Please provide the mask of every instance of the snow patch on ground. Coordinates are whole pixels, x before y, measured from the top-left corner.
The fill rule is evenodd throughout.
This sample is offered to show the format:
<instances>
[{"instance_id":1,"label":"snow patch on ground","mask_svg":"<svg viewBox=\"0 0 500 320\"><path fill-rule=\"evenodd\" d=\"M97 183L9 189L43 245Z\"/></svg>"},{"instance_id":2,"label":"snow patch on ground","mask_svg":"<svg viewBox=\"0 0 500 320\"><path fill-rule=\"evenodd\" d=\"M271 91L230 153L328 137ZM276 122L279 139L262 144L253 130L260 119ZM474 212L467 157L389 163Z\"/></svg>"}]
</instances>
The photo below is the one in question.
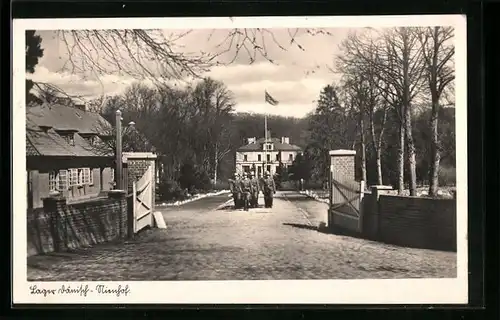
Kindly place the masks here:
<instances>
[{"instance_id":1,"label":"snow patch on ground","mask_svg":"<svg viewBox=\"0 0 500 320\"><path fill-rule=\"evenodd\" d=\"M221 191L205 193L203 194L197 194L187 199L181 201L177 201L168 203L167 202L156 204L156 206L161 207L179 206L184 204L204 198L223 194L231 192L228 190L221 190Z\"/></svg>"},{"instance_id":2,"label":"snow patch on ground","mask_svg":"<svg viewBox=\"0 0 500 320\"><path fill-rule=\"evenodd\" d=\"M299 192L320 202L329 203L328 195L328 191L320 190L304 190ZM440 187L437 192L437 198L448 199L453 199L455 195L456 191L456 187ZM428 197L428 185L423 187L418 187L416 190L416 197ZM398 194L397 190L391 190L386 192L390 195L396 195ZM409 196L409 190L404 190L402 196Z\"/></svg>"},{"instance_id":3,"label":"snow patch on ground","mask_svg":"<svg viewBox=\"0 0 500 320\"><path fill-rule=\"evenodd\" d=\"M328 193L323 191L324 192L319 193L311 190L302 190L304 191L299 191L300 193L312 198L320 202L329 204Z\"/></svg>"}]
</instances>

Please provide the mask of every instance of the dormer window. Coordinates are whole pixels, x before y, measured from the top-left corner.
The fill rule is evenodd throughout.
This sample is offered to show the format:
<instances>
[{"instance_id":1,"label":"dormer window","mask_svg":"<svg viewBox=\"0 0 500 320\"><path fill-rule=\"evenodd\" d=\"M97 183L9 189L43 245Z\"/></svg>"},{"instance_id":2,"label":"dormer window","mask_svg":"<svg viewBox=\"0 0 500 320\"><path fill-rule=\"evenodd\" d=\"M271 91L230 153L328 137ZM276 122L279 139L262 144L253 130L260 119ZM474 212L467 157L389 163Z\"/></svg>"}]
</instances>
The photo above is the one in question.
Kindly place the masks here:
<instances>
[{"instance_id":1,"label":"dormer window","mask_svg":"<svg viewBox=\"0 0 500 320\"><path fill-rule=\"evenodd\" d=\"M70 145L73 146L75 145L75 138L74 136L77 131L76 130L60 129L55 131Z\"/></svg>"},{"instance_id":2,"label":"dormer window","mask_svg":"<svg viewBox=\"0 0 500 320\"><path fill-rule=\"evenodd\" d=\"M90 134L81 134L81 135L90 145L94 145L96 142L96 135L92 134L88 135Z\"/></svg>"},{"instance_id":3,"label":"dormer window","mask_svg":"<svg viewBox=\"0 0 500 320\"><path fill-rule=\"evenodd\" d=\"M63 137L69 145L74 146L75 144L74 138L74 134L72 133L66 133L68 134L64 134Z\"/></svg>"},{"instance_id":4,"label":"dormer window","mask_svg":"<svg viewBox=\"0 0 500 320\"><path fill-rule=\"evenodd\" d=\"M272 143L265 143L264 146L264 150L269 150L267 151L272 150L273 150L273 146Z\"/></svg>"}]
</instances>

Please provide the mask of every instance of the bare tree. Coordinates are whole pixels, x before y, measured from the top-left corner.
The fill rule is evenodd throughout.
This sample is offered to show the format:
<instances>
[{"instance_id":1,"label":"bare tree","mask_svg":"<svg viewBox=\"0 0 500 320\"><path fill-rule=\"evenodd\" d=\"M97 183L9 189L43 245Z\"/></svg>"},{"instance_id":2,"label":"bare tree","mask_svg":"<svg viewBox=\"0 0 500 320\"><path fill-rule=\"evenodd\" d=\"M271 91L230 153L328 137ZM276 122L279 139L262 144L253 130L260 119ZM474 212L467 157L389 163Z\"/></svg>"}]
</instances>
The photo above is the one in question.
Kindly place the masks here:
<instances>
[{"instance_id":1,"label":"bare tree","mask_svg":"<svg viewBox=\"0 0 500 320\"><path fill-rule=\"evenodd\" d=\"M453 27L429 27L427 28L421 28L416 31L423 48L423 55L425 63L425 76L430 93L431 99L431 116L430 120L431 136L431 157L429 175L429 196L436 196L439 184L439 174L440 154L441 148L438 133L439 111L443 94L453 81L455 77L454 68L452 59L454 55L454 46L449 43L453 36Z\"/></svg>"},{"instance_id":2,"label":"bare tree","mask_svg":"<svg viewBox=\"0 0 500 320\"><path fill-rule=\"evenodd\" d=\"M402 193L404 189L404 160L405 142L407 146L407 156L410 169L410 195L416 195L416 164L415 147L412 132L412 104L417 95L421 93L424 67L423 62L423 51L418 38L410 27L399 27L383 31L380 37L374 41L364 39L352 34L345 43L345 47L358 58L358 63L365 69L370 66L377 78L377 85L389 103L394 106L400 120L399 125L400 141L398 159L399 175L398 192Z\"/></svg>"},{"instance_id":3,"label":"bare tree","mask_svg":"<svg viewBox=\"0 0 500 320\"><path fill-rule=\"evenodd\" d=\"M292 47L306 50L299 42L298 37L302 35L314 36L320 34L331 35L328 31L321 29L287 29L287 39L279 41L275 35L275 30L263 28L245 29L229 29L222 38L213 40L214 34L223 30L213 30L205 41L215 41L215 51L187 53L179 43L194 31L190 30L180 33L168 33L164 30L153 29L75 30L57 30L57 37L62 41L67 58L63 66L63 70L96 77L107 74L127 75L137 79L149 79L156 83L164 84L165 79L183 79L187 77L198 77L215 65L231 64L238 58L246 57L249 63L253 63L261 58L272 63L276 63L269 51L272 47L285 51Z\"/></svg>"}]
</instances>

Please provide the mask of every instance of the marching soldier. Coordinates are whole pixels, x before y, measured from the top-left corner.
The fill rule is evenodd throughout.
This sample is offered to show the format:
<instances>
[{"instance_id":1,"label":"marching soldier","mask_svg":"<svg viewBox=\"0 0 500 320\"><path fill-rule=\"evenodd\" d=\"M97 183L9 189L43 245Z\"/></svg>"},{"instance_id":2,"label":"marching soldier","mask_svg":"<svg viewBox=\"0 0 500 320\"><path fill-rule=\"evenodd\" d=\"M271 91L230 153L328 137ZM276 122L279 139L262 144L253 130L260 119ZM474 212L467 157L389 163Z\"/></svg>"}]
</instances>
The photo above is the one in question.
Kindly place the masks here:
<instances>
[{"instance_id":1,"label":"marching soldier","mask_svg":"<svg viewBox=\"0 0 500 320\"><path fill-rule=\"evenodd\" d=\"M239 180L238 174L234 172L233 179L229 179L229 184L230 190L232 194L234 202L234 206L236 210L237 209L240 207L240 192L241 188L238 180Z\"/></svg>"},{"instance_id":2,"label":"marching soldier","mask_svg":"<svg viewBox=\"0 0 500 320\"><path fill-rule=\"evenodd\" d=\"M240 183L241 188L242 196L243 207L245 211L249 211L249 204L252 188L251 180L250 180L248 175L243 175L243 178Z\"/></svg>"},{"instance_id":3,"label":"marching soldier","mask_svg":"<svg viewBox=\"0 0 500 320\"><path fill-rule=\"evenodd\" d=\"M273 177L271 177L269 172L266 171L263 181L263 190L265 206L267 208L272 208L273 204L273 196L276 192L275 182L274 181Z\"/></svg>"},{"instance_id":4,"label":"marching soldier","mask_svg":"<svg viewBox=\"0 0 500 320\"><path fill-rule=\"evenodd\" d=\"M259 180L255 175L255 172L252 172L251 175L252 192L251 199L251 207L256 208L258 207L258 197L260 189L260 185Z\"/></svg>"},{"instance_id":5,"label":"marching soldier","mask_svg":"<svg viewBox=\"0 0 500 320\"><path fill-rule=\"evenodd\" d=\"M235 182L237 194L238 204L236 208L239 209L243 207L243 196L241 186L242 175L239 172L237 175L236 184Z\"/></svg>"}]
</instances>

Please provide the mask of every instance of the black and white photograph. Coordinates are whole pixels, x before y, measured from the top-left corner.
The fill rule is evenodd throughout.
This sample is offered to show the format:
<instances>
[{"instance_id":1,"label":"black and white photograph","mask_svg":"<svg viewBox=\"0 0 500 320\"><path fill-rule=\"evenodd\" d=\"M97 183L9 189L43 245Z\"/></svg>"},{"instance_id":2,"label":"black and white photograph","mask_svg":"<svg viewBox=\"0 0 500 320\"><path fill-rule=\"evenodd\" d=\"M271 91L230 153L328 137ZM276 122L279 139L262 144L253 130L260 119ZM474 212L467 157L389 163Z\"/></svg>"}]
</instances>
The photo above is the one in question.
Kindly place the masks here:
<instances>
[{"instance_id":1,"label":"black and white photograph","mask_svg":"<svg viewBox=\"0 0 500 320\"><path fill-rule=\"evenodd\" d=\"M19 303L385 303L467 303L467 139L466 18L459 15L412 16L395 16L69 19L14 19L13 168L13 300Z\"/></svg>"}]
</instances>

